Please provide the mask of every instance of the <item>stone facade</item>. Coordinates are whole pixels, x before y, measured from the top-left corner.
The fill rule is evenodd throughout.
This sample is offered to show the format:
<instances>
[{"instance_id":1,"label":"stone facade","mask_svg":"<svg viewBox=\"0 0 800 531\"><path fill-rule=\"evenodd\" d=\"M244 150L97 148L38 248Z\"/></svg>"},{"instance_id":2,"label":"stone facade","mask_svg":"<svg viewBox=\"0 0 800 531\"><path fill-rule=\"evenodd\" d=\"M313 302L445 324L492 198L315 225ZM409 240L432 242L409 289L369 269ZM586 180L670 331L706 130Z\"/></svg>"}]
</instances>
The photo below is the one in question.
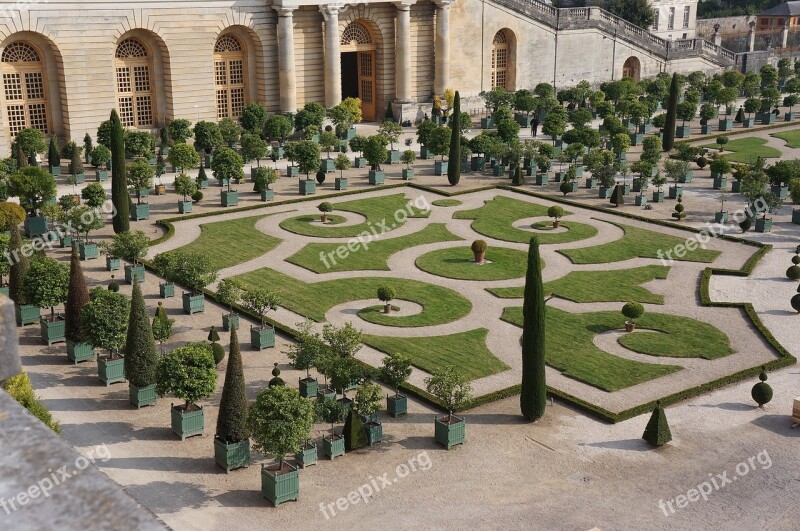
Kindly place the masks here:
<instances>
[{"instance_id":1,"label":"stone facade","mask_svg":"<svg viewBox=\"0 0 800 531\"><path fill-rule=\"evenodd\" d=\"M697 0L650 0L656 16L653 26L650 29L652 33L668 40L681 39L693 39L696 35L697 13Z\"/></svg>"}]
</instances>

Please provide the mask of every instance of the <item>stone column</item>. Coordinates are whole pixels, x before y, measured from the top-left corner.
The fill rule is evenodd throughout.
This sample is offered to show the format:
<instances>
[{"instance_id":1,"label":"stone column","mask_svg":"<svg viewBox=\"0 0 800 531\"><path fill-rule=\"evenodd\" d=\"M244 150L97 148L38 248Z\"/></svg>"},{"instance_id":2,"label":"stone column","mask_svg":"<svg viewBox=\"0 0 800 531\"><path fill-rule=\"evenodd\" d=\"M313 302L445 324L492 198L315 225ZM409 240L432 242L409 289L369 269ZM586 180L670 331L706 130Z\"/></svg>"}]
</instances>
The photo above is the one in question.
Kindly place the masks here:
<instances>
[{"instance_id":1,"label":"stone column","mask_svg":"<svg viewBox=\"0 0 800 531\"><path fill-rule=\"evenodd\" d=\"M781 42L780 47L783 48L787 48L788 43L789 27L788 23L789 22L785 23L782 29L780 36Z\"/></svg>"},{"instance_id":2,"label":"stone column","mask_svg":"<svg viewBox=\"0 0 800 531\"><path fill-rule=\"evenodd\" d=\"M396 100L401 103L408 103L413 100L410 74L412 66L411 57L411 31L410 26L411 22L410 7L416 0L404 0L395 2L397 9L396 38L395 48L396 58Z\"/></svg>"},{"instance_id":3,"label":"stone column","mask_svg":"<svg viewBox=\"0 0 800 531\"><path fill-rule=\"evenodd\" d=\"M342 99L341 86L341 59L340 44L339 23L338 14L342 6L339 4L329 4L325 6L320 6L320 10L325 20L325 50L324 55L325 65L324 69L325 77L325 106L328 108L334 107L340 103Z\"/></svg>"},{"instance_id":4,"label":"stone column","mask_svg":"<svg viewBox=\"0 0 800 531\"><path fill-rule=\"evenodd\" d=\"M450 70L449 66L450 56L449 25L449 11L452 0L438 0L436 4L435 52L435 69L434 94L438 95L442 95L449 84L449 76Z\"/></svg>"},{"instance_id":5,"label":"stone column","mask_svg":"<svg viewBox=\"0 0 800 531\"><path fill-rule=\"evenodd\" d=\"M296 91L295 58L293 32L293 8L276 7L275 9L278 14L278 47L280 106L280 112L297 112Z\"/></svg>"},{"instance_id":6,"label":"stone column","mask_svg":"<svg viewBox=\"0 0 800 531\"><path fill-rule=\"evenodd\" d=\"M748 51L753 53L755 46L755 35L756 37L755 28L755 22L750 21L749 25L748 40Z\"/></svg>"},{"instance_id":7,"label":"stone column","mask_svg":"<svg viewBox=\"0 0 800 531\"><path fill-rule=\"evenodd\" d=\"M722 37L718 30L722 29L720 24L715 24L714 27L714 32L712 36L712 42L717 46L721 46L722 42Z\"/></svg>"}]
</instances>

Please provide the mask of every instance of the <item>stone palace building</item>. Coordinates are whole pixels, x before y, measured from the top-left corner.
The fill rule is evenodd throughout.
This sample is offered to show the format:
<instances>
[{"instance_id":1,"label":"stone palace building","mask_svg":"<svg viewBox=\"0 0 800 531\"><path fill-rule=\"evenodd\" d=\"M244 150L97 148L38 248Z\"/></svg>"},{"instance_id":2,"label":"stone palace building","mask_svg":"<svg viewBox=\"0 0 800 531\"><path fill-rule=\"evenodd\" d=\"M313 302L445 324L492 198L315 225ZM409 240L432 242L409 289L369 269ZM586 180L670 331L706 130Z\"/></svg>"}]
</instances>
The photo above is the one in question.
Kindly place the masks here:
<instances>
[{"instance_id":1,"label":"stone palace building","mask_svg":"<svg viewBox=\"0 0 800 531\"><path fill-rule=\"evenodd\" d=\"M194 121L237 117L246 103L261 102L274 112L292 112L312 100L330 107L349 95L362 98L364 120L380 120L391 103L396 117L414 121L430 110L432 97L450 87L460 90L467 107L479 104L478 93L499 85L513 91L547 81L560 89L587 80L594 83L627 76L642 78L664 71L716 71L734 65L734 55L708 41L699 39L667 40L623 21L596 7L557 9L536 0L410 0L320 4L311 0L39 0L0 4L0 55L3 83L0 111L0 148L5 153L15 133L25 127L36 127L62 138L80 140L87 131L94 136L98 124L116 107L126 127L150 130L180 116Z\"/></svg>"}]
</instances>

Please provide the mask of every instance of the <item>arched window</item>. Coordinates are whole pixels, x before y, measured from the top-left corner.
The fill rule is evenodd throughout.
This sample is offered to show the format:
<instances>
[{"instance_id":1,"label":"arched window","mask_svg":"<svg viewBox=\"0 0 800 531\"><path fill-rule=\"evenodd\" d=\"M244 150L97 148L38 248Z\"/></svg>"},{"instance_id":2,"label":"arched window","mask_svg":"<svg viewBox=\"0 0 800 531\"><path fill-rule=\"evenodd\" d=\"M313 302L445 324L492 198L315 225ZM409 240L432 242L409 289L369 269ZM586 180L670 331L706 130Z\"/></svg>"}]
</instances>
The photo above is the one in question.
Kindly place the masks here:
<instances>
[{"instance_id":1,"label":"arched window","mask_svg":"<svg viewBox=\"0 0 800 531\"><path fill-rule=\"evenodd\" d=\"M350 45L365 45L372 44L372 38L368 29L362 24L357 21L354 21L348 25L342 33L340 44L345 46Z\"/></svg>"},{"instance_id":2,"label":"arched window","mask_svg":"<svg viewBox=\"0 0 800 531\"><path fill-rule=\"evenodd\" d=\"M30 127L39 129L45 133L49 133L48 126L48 111L44 63L39 52L28 43L18 41L10 44L3 50L1 59L6 112L10 135L14 136L23 128Z\"/></svg>"},{"instance_id":3,"label":"arched window","mask_svg":"<svg viewBox=\"0 0 800 531\"><path fill-rule=\"evenodd\" d=\"M115 56L118 109L122 126L138 128L153 128L153 96L151 80L152 65L151 58L145 45L136 39L128 38L118 44Z\"/></svg>"},{"instance_id":4,"label":"arched window","mask_svg":"<svg viewBox=\"0 0 800 531\"><path fill-rule=\"evenodd\" d=\"M509 44L505 31L501 30L494 35L492 50L492 77L491 84L492 88L497 87L508 89L509 49Z\"/></svg>"},{"instance_id":5,"label":"arched window","mask_svg":"<svg viewBox=\"0 0 800 531\"><path fill-rule=\"evenodd\" d=\"M215 46L213 59L214 65L216 97L217 118L222 119L228 117L235 119L239 117L245 104L246 85L245 60L243 48L239 40L234 35L226 34L218 38Z\"/></svg>"}]
</instances>

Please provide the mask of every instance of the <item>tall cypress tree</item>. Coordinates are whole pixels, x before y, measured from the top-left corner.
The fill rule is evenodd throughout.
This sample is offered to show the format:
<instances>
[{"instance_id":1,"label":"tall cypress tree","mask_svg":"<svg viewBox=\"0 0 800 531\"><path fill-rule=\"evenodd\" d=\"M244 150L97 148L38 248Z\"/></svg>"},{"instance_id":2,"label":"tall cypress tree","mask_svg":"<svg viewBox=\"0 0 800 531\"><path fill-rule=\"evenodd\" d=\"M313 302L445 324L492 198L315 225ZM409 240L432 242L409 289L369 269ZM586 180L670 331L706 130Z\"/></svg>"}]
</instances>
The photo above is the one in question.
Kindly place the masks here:
<instances>
[{"instance_id":1,"label":"tall cypress tree","mask_svg":"<svg viewBox=\"0 0 800 531\"><path fill-rule=\"evenodd\" d=\"M247 439L249 435L246 424L248 412L248 406L241 354L236 327L232 327L230 338L230 351L217 419L216 436L221 442L228 444L239 442Z\"/></svg>"},{"instance_id":2,"label":"tall cypress tree","mask_svg":"<svg viewBox=\"0 0 800 531\"><path fill-rule=\"evenodd\" d=\"M680 87L677 73L673 75L670 88L668 103L664 128L663 133L663 151L668 152L673 148L675 136L677 107Z\"/></svg>"},{"instance_id":3,"label":"tall cypress tree","mask_svg":"<svg viewBox=\"0 0 800 531\"><path fill-rule=\"evenodd\" d=\"M145 387L156 383L157 352L153 334L139 282L135 278L132 293L124 361L125 374L131 386L140 387Z\"/></svg>"},{"instance_id":4,"label":"tall cypress tree","mask_svg":"<svg viewBox=\"0 0 800 531\"><path fill-rule=\"evenodd\" d=\"M9 297L19 306L27 303L24 293L23 287L25 278L29 268L29 258L22 253L22 239L18 225L12 225L9 246L9 255L12 259L9 277Z\"/></svg>"},{"instance_id":5,"label":"tall cypress tree","mask_svg":"<svg viewBox=\"0 0 800 531\"><path fill-rule=\"evenodd\" d=\"M85 333L81 325L80 316L84 305L89 302L89 294L85 277L83 273L79 258L77 246L73 245L70 264L70 275L67 301L65 307L65 336L67 340L75 343L79 343L85 341Z\"/></svg>"},{"instance_id":6,"label":"tall cypress tree","mask_svg":"<svg viewBox=\"0 0 800 531\"><path fill-rule=\"evenodd\" d=\"M541 274L539 247L537 237L532 237L530 243L528 258L528 267L524 292L523 315L522 364L522 377L520 401L521 411L524 417L532 422L541 418L545 413L547 392L546 385L545 360L545 308L544 293Z\"/></svg>"},{"instance_id":7,"label":"tall cypress tree","mask_svg":"<svg viewBox=\"0 0 800 531\"><path fill-rule=\"evenodd\" d=\"M129 201L125 162L125 154L124 133L121 122L116 110L112 110L110 119L111 123L112 180L112 203L114 207L114 214L112 219L114 232L118 234L129 231L130 226L129 219Z\"/></svg>"},{"instance_id":8,"label":"tall cypress tree","mask_svg":"<svg viewBox=\"0 0 800 531\"><path fill-rule=\"evenodd\" d=\"M451 139L448 160L448 180L450 184L454 186L458 184L460 180L461 168L461 158L460 141L461 137L460 130L460 94L456 90L454 99L453 114L451 120Z\"/></svg>"},{"instance_id":9,"label":"tall cypress tree","mask_svg":"<svg viewBox=\"0 0 800 531\"><path fill-rule=\"evenodd\" d=\"M48 150L48 163L50 168L60 166L60 154L56 144L55 137L50 137L49 145Z\"/></svg>"}]
</instances>

